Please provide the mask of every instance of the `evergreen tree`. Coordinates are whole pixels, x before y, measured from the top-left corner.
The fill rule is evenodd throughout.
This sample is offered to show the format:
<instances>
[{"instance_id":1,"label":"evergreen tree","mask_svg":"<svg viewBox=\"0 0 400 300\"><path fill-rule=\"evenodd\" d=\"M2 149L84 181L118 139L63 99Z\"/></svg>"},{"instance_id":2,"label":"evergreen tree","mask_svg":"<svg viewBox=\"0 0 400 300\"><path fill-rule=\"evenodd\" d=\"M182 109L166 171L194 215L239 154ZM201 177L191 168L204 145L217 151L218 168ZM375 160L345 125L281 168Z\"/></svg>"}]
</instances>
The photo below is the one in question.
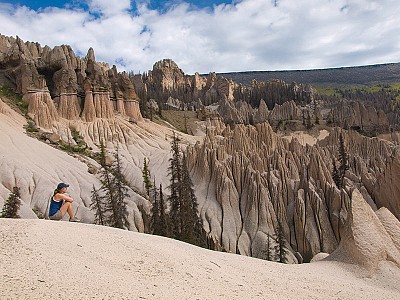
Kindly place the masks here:
<instances>
[{"instance_id":1,"label":"evergreen tree","mask_svg":"<svg viewBox=\"0 0 400 300\"><path fill-rule=\"evenodd\" d=\"M182 160L182 176L181 189L182 209L182 213L181 211L184 226L182 229L182 240L202 247L206 247L207 243L206 236L201 219L199 215L197 198L194 193L193 184L190 177L189 172L187 166L186 157L183 153Z\"/></svg>"},{"instance_id":2,"label":"evergreen tree","mask_svg":"<svg viewBox=\"0 0 400 300\"><path fill-rule=\"evenodd\" d=\"M101 186L100 190L104 194L101 198L104 203L103 218L103 223L109 226L123 229L129 227L127 216L128 214L125 199L128 196L127 191L128 190L125 178L122 173L121 162L120 163L118 148L115 154L113 163L109 166L106 162L106 151L103 143L101 141L100 150L100 163L102 167L100 177Z\"/></svg>"},{"instance_id":3,"label":"evergreen tree","mask_svg":"<svg viewBox=\"0 0 400 300\"><path fill-rule=\"evenodd\" d=\"M335 183L339 189L343 187L344 185L344 181L345 173L349 168L348 159L348 155L345 148L343 135L340 132L339 141L339 158L338 156L339 164L339 168L337 168L334 158L333 161L333 166L332 177Z\"/></svg>"},{"instance_id":4,"label":"evergreen tree","mask_svg":"<svg viewBox=\"0 0 400 300\"><path fill-rule=\"evenodd\" d=\"M103 194L104 204L104 212L105 220L103 220L105 225L113 226L112 223L112 209L110 209L111 203L116 203L115 196L116 192L115 191L114 179L110 169L112 168L106 163L106 151L103 142L101 142L100 147L100 163L101 167L100 178L101 186L100 190Z\"/></svg>"},{"instance_id":5,"label":"evergreen tree","mask_svg":"<svg viewBox=\"0 0 400 300\"><path fill-rule=\"evenodd\" d=\"M336 163L334 159L332 159L333 168L332 175L333 180L338 188L340 189L342 187L341 185L341 181L338 169L337 168Z\"/></svg>"},{"instance_id":6,"label":"evergreen tree","mask_svg":"<svg viewBox=\"0 0 400 300\"><path fill-rule=\"evenodd\" d=\"M278 225L276 229L276 244L274 248L275 252L275 257L278 262L285 263L287 262L287 257L288 252L285 248L285 239L284 230L281 222L279 221L278 220Z\"/></svg>"},{"instance_id":7,"label":"evergreen tree","mask_svg":"<svg viewBox=\"0 0 400 300\"><path fill-rule=\"evenodd\" d=\"M102 225L106 225L105 209L105 205L104 200L99 194L99 192L95 187L93 184L93 188L91 194L91 201L90 208L95 211L95 221L94 219L95 224Z\"/></svg>"},{"instance_id":8,"label":"evergreen tree","mask_svg":"<svg viewBox=\"0 0 400 300\"><path fill-rule=\"evenodd\" d=\"M169 213L171 228L171 237L200 246L207 247L206 236L198 210L198 205L196 197L194 193L193 186L187 167L186 161L186 157L181 155L177 137L174 133L171 145L172 156L170 162L169 173L171 181L169 188L171 193L168 199L170 206L170 213Z\"/></svg>"},{"instance_id":9,"label":"evergreen tree","mask_svg":"<svg viewBox=\"0 0 400 300\"><path fill-rule=\"evenodd\" d=\"M19 217L18 212L19 210L21 205L20 192L18 187L13 187L13 191L5 202L1 212L0 217L5 218L20 218L20 215Z\"/></svg>"},{"instance_id":10,"label":"evergreen tree","mask_svg":"<svg viewBox=\"0 0 400 300\"><path fill-rule=\"evenodd\" d=\"M170 177L170 184L169 188L171 193L168 200L170 204L170 209L169 216L171 220L171 231L170 233L172 238L181 239L182 235L183 219L182 221L181 209L182 205L180 195L181 180L182 174L181 159L181 155L178 141L178 137L177 137L174 132L173 137L171 144L171 148L172 156L169 161L170 161L170 165L168 169L168 174Z\"/></svg>"},{"instance_id":11,"label":"evergreen tree","mask_svg":"<svg viewBox=\"0 0 400 300\"><path fill-rule=\"evenodd\" d=\"M110 219L110 224L112 227L121 228L121 229L129 227L129 223L127 218L128 214L127 209L127 205L125 199L128 195L127 190L128 192L127 183L122 173L121 162L119 156L119 152L117 147L117 151L114 155L114 161L110 169L110 173L111 173L113 177L111 182L112 188L109 192L110 194L114 192L113 197L109 198L107 205L107 210L111 212Z\"/></svg>"},{"instance_id":12,"label":"evergreen tree","mask_svg":"<svg viewBox=\"0 0 400 300\"><path fill-rule=\"evenodd\" d=\"M340 164L339 169L339 173L341 182L341 186L343 186L345 173L349 168L348 161L348 155L346 152L345 146L344 143L344 139L342 133L341 133L339 137L339 160Z\"/></svg>"},{"instance_id":13,"label":"evergreen tree","mask_svg":"<svg viewBox=\"0 0 400 300\"><path fill-rule=\"evenodd\" d=\"M151 216L151 221L150 225L152 233L156 235L161 235L160 233L161 231L160 208L158 196L158 192L154 181L153 189L153 193L152 197L153 199L152 203Z\"/></svg>"},{"instance_id":14,"label":"evergreen tree","mask_svg":"<svg viewBox=\"0 0 400 300\"><path fill-rule=\"evenodd\" d=\"M271 245L271 241L270 236L268 233L267 235L266 248L263 252L264 256L264 259L270 261L274 258L272 256Z\"/></svg>"},{"instance_id":15,"label":"evergreen tree","mask_svg":"<svg viewBox=\"0 0 400 300\"><path fill-rule=\"evenodd\" d=\"M160 235L165 236L170 236L169 231L170 225L168 216L166 212L166 205L164 200L162 184L160 184L159 193L159 202L160 222Z\"/></svg>"},{"instance_id":16,"label":"evergreen tree","mask_svg":"<svg viewBox=\"0 0 400 300\"><path fill-rule=\"evenodd\" d=\"M145 157L144 159L142 173L144 184L147 194L150 198L150 191L152 187L151 178L150 172L148 166L148 161Z\"/></svg>"}]
</instances>

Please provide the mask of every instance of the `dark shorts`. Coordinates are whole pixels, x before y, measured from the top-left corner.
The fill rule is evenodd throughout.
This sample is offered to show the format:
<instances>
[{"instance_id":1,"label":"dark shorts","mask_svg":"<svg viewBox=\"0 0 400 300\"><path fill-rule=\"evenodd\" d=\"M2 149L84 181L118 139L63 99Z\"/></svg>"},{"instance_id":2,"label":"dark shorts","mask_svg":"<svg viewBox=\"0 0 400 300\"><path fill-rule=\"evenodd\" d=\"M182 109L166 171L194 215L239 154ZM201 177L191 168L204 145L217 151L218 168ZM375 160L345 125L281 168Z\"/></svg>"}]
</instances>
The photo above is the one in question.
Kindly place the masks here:
<instances>
[{"instance_id":1,"label":"dark shorts","mask_svg":"<svg viewBox=\"0 0 400 300\"><path fill-rule=\"evenodd\" d=\"M58 210L54 215L50 216L49 217L50 220L61 220L62 218L62 214L60 210Z\"/></svg>"}]
</instances>

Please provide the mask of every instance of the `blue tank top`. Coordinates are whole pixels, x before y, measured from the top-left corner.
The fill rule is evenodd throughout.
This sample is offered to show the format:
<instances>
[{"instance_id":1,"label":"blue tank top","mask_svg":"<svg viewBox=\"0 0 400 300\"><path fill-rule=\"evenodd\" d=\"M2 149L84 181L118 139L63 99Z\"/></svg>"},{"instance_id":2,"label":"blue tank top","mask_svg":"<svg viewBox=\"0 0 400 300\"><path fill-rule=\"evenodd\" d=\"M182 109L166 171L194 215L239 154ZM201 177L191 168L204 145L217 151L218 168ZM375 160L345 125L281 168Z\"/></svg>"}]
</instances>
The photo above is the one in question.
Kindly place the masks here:
<instances>
[{"instance_id":1,"label":"blue tank top","mask_svg":"<svg viewBox=\"0 0 400 300\"><path fill-rule=\"evenodd\" d=\"M63 200L58 201L58 202L53 199L55 198L52 198L50 205L49 212L49 216L53 216L61 207L63 203Z\"/></svg>"}]
</instances>

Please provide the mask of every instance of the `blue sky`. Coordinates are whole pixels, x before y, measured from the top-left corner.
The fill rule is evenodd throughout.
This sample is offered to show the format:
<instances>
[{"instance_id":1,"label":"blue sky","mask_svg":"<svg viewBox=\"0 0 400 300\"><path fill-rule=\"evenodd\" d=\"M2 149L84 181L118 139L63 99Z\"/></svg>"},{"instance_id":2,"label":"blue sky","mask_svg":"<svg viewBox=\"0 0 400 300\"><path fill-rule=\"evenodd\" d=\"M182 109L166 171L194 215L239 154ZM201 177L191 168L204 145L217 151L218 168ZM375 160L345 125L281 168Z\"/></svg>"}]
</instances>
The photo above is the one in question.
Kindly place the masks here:
<instances>
[{"instance_id":1,"label":"blue sky","mask_svg":"<svg viewBox=\"0 0 400 300\"><path fill-rule=\"evenodd\" d=\"M84 1L75 1L77 0L67 1L56 0L54 1L27 0L23 1L17 0L15 1L0 1L4 3L14 3L12 4L23 6L23 5L36 10L42 8L51 7L55 7L62 8L70 6L76 6L84 8L87 8L87 3ZM199 8L207 8L207 7L211 8L215 5L218 5L224 3L230 3L233 1L225 0L193 0L189 1L185 1ZM151 8L160 10L164 10L166 6L170 5L174 3L177 4L184 1L162 1L156 0L158 1L148 1ZM136 4L135 1L131 1L133 7L135 8ZM119 1L115 0L113 1Z\"/></svg>"},{"instance_id":2,"label":"blue sky","mask_svg":"<svg viewBox=\"0 0 400 300\"><path fill-rule=\"evenodd\" d=\"M29 1L12 1L0 1L0 33L9 36L18 36L25 41L32 41L52 47L63 44L69 44L79 56L85 56L90 46L94 48L97 60L116 65L119 70L142 72L152 69L154 63L165 58L173 59L186 74L216 72L326 68L394 62L400 62L400 1L396 0L236 0L229 1L193 0L154 1L150 0L117 0Z\"/></svg>"}]
</instances>

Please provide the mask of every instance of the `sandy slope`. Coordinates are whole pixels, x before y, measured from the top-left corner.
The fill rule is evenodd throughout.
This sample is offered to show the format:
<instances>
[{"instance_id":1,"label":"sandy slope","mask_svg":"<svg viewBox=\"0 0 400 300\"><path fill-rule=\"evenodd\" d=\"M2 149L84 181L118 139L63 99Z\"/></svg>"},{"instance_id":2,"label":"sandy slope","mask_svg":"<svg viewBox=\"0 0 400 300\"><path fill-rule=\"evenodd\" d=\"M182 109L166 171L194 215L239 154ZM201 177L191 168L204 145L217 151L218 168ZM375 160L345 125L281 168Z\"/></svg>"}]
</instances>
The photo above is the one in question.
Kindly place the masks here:
<instances>
[{"instance_id":1,"label":"sandy slope","mask_svg":"<svg viewBox=\"0 0 400 300\"><path fill-rule=\"evenodd\" d=\"M398 282L400 275L399 269L386 263L380 267L378 273L368 274L356 266L330 261L324 261L301 265L284 265L232 254L215 252L165 238L99 226L74 223L39 220L22 220L0 219L0 299L52 299L56 298L69 299L208 299L400 299L400 288Z\"/></svg>"}]
</instances>

